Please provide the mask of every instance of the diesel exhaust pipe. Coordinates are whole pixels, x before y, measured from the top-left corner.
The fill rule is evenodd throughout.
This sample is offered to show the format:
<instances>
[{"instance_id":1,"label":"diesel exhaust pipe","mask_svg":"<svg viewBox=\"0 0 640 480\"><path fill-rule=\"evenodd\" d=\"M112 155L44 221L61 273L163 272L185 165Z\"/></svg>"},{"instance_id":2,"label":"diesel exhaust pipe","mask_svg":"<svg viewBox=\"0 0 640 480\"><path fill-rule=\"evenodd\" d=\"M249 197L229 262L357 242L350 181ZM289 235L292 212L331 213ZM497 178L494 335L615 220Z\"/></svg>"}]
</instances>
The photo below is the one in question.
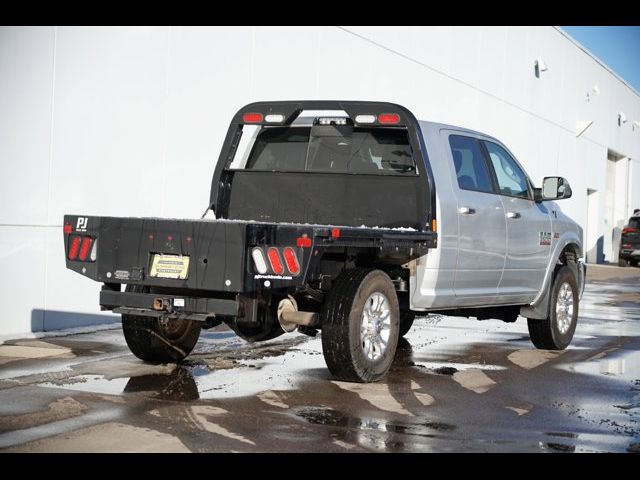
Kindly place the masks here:
<instances>
[{"instance_id":1,"label":"diesel exhaust pipe","mask_svg":"<svg viewBox=\"0 0 640 480\"><path fill-rule=\"evenodd\" d=\"M282 329L286 332L289 333L293 331L299 326L305 326L314 327L318 325L318 314L313 312L304 312L298 311L297 302L290 296L282 300L278 303L277 317Z\"/></svg>"}]
</instances>

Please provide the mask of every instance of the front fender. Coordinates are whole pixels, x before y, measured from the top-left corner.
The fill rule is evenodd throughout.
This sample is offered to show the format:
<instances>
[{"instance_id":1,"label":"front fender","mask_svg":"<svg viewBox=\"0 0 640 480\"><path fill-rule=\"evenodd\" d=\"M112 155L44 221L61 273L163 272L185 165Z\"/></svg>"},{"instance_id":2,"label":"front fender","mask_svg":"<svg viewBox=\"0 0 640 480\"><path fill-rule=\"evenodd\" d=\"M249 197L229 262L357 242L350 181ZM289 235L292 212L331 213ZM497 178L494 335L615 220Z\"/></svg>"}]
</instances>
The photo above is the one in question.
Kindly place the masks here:
<instances>
[{"instance_id":1,"label":"front fender","mask_svg":"<svg viewBox=\"0 0 640 480\"><path fill-rule=\"evenodd\" d=\"M552 250L545 274L541 289L540 290L530 305L522 308L520 314L527 318L535 318L544 319L548 317L549 292L556 265L558 264L561 253L568 245L573 245L577 253L578 279L580 298L584 289L586 274L586 265L580 260L583 255L582 242L577 233L573 231L567 231L562 234L553 245Z\"/></svg>"}]
</instances>

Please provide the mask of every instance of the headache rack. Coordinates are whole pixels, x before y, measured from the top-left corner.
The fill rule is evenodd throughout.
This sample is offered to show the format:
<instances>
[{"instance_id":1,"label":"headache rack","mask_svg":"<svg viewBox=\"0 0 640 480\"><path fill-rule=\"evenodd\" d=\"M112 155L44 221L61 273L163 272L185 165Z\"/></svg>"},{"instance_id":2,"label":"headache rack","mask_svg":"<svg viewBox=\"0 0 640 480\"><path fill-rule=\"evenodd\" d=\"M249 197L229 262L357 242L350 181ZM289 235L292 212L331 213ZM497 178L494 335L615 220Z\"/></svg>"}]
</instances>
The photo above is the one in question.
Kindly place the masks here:
<instances>
[{"instance_id":1,"label":"headache rack","mask_svg":"<svg viewBox=\"0 0 640 480\"><path fill-rule=\"evenodd\" d=\"M357 127L389 127L406 129L416 164L425 177L418 189L416 203L420 210L420 218L416 225L419 231L435 232L436 208L435 183L418 121L410 111L401 105L385 102L351 101L289 101L257 102L245 106L234 115L225 138L212 180L209 209L213 210L218 218L234 218L229 215L229 207L233 174L230 167L235 157L245 125L250 125L266 127L291 126L303 111L343 111L347 114L349 123ZM384 241L389 242L396 233L388 233ZM406 238L406 232L398 232L398 238Z\"/></svg>"}]
</instances>

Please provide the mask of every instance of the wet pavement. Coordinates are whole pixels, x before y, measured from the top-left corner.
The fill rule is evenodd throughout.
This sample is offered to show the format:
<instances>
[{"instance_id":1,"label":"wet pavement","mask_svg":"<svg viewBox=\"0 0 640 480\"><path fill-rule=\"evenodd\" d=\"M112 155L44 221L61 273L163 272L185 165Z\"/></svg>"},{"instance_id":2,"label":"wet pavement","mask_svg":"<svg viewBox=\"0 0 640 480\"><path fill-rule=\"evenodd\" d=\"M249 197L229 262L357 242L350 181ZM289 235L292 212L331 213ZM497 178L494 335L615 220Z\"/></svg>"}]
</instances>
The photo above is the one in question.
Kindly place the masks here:
<instances>
[{"instance_id":1,"label":"wet pavement","mask_svg":"<svg viewBox=\"0 0 640 480\"><path fill-rule=\"evenodd\" d=\"M110 452L133 451L219 452L278 451L356 452L367 451L414 452L621 452L640 450L640 269L589 266L589 281L580 308L579 322L572 345L564 352L535 350L530 343L524 318L513 324L432 315L419 320L399 346L394 364L385 381L373 384L356 384L334 381L325 366L319 339L296 334L284 335L269 342L249 345L225 329L204 331L195 352L181 365L146 365L129 353L119 328L56 338L13 340L0 345L0 450L15 452Z\"/></svg>"}]
</instances>

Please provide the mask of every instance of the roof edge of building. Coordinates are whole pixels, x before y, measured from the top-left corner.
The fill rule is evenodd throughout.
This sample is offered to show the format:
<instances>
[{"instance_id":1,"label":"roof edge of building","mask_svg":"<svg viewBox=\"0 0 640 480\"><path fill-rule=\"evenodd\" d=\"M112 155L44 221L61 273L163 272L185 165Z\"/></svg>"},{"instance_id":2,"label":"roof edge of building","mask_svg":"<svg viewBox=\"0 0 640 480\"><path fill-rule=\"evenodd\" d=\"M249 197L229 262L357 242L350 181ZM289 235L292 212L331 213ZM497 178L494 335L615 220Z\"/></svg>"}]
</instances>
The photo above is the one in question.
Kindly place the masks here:
<instances>
[{"instance_id":1,"label":"roof edge of building","mask_svg":"<svg viewBox=\"0 0 640 480\"><path fill-rule=\"evenodd\" d=\"M569 34L569 33L565 31L559 26L553 26L553 28L559 32L576 46L583 51L604 68L610 73L617 79L630 89L636 96L640 97L640 94L632 85L619 75L610 67Z\"/></svg>"}]
</instances>

